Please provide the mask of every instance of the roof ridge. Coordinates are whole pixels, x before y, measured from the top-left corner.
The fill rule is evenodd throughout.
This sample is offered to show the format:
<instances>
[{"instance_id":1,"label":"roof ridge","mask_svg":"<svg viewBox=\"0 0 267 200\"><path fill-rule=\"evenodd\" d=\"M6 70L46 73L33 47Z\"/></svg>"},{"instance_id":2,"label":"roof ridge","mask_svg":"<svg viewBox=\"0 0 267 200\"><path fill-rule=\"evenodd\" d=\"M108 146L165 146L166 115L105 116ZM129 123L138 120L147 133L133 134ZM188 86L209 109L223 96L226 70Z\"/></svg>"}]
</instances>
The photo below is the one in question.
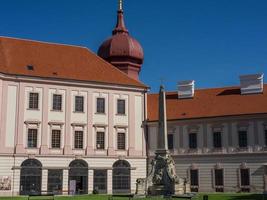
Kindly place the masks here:
<instances>
[{"instance_id":1,"label":"roof ridge","mask_svg":"<svg viewBox=\"0 0 267 200\"><path fill-rule=\"evenodd\" d=\"M195 91L204 90L208 90L223 89L228 89L233 88L240 89L240 86L239 85L236 85L232 86L219 87L209 88L199 88L195 89ZM176 93L177 91L178 90L173 90L171 91L166 91L166 94L171 93ZM159 94L157 93L147 93L150 95ZM267 87L267 83L263 83L264 87Z\"/></svg>"},{"instance_id":2,"label":"roof ridge","mask_svg":"<svg viewBox=\"0 0 267 200\"><path fill-rule=\"evenodd\" d=\"M43 44L55 45L62 46L72 47L81 48L86 48L88 47L77 45L67 44L63 43L53 42L44 41L32 39L20 38L16 37L2 36L0 34L0 39L2 38L4 39L8 39L22 41L31 42Z\"/></svg>"}]
</instances>

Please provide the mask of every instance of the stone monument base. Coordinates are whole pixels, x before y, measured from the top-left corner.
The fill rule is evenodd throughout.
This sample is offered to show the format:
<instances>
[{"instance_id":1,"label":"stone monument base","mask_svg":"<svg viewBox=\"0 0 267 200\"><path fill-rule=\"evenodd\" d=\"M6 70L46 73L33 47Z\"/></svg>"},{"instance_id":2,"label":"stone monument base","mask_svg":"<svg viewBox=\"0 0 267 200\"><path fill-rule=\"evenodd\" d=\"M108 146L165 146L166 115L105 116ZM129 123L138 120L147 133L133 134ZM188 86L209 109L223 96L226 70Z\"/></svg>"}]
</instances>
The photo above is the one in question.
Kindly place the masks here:
<instances>
[{"instance_id":1,"label":"stone monument base","mask_svg":"<svg viewBox=\"0 0 267 200\"><path fill-rule=\"evenodd\" d=\"M165 196L166 194L166 189L164 185L153 185L148 188L149 195L156 196Z\"/></svg>"}]
</instances>

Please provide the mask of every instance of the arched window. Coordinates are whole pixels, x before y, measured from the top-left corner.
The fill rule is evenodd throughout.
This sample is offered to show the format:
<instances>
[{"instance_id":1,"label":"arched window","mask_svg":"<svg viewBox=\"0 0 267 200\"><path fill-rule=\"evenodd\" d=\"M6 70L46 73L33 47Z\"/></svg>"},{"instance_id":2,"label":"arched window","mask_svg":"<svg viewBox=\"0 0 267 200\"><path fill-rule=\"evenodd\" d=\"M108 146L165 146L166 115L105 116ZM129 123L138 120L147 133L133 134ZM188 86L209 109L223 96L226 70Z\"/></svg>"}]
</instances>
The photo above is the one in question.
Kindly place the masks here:
<instances>
[{"instance_id":1,"label":"arched window","mask_svg":"<svg viewBox=\"0 0 267 200\"><path fill-rule=\"evenodd\" d=\"M113 194L118 193L130 193L131 191L131 186L130 182L131 180L130 169L130 165L127 161L123 160L117 160L113 165Z\"/></svg>"},{"instance_id":2,"label":"arched window","mask_svg":"<svg viewBox=\"0 0 267 200\"><path fill-rule=\"evenodd\" d=\"M25 160L21 165L20 185L20 193L21 195L36 194L40 194L41 192L41 186L42 170L42 166L41 162L35 159L27 159L29 160Z\"/></svg>"},{"instance_id":3,"label":"arched window","mask_svg":"<svg viewBox=\"0 0 267 200\"><path fill-rule=\"evenodd\" d=\"M88 163L83 160L73 160L69 165L70 169L69 170L69 178L70 190L73 190L68 192L72 193L81 194L87 194L88 192Z\"/></svg>"}]
</instances>

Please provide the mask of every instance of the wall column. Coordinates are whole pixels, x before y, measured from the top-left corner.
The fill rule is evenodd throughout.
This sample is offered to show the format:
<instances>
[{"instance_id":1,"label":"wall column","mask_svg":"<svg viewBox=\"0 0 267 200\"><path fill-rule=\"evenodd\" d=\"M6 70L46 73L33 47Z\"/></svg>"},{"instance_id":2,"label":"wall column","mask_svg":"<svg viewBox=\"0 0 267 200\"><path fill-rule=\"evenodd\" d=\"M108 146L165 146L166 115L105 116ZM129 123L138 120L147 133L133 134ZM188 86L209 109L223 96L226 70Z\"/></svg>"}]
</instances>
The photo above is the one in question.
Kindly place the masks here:
<instances>
[{"instance_id":1,"label":"wall column","mask_svg":"<svg viewBox=\"0 0 267 200\"><path fill-rule=\"evenodd\" d=\"M18 105L17 112L17 128L15 136L16 146L16 154L21 154L25 153L25 150L23 144L23 139L24 121L24 110L25 98L26 98L24 94L24 86L21 82L19 85L19 92L17 93L18 97L17 98L19 102L19 103L16 104ZM7 88L8 87L5 87L6 91L4 90L5 93L3 94L7 94ZM8 102L7 101L4 105L8 106L7 105ZM7 98L6 96L4 100L7 100Z\"/></svg>"},{"instance_id":2,"label":"wall column","mask_svg":"<svg viewBox=\"0 0 267 200\"><path fill-rule=\"evenodd\" d=\"M92 92L90 92L92 91L88 92L87 109L87 124L88 122L87 131L87 135L88 135L87 139L87 143L86 154L88 155L92 155L94 154L93 143L93 112L92 102L93 102Z\"/></svg>"},{"instance_id":3,"label":"wall column","mask_svg":"<svg viewBox=\"0 0 267 200\"><path fill-rule=\"evenodd\" d=\"M134 155L135 155L135 125L136 121L135 116L135 98L134 94L131 93L129 96L128 101L128 109L129 123L128 140L129 148L128 152L129 156Z\"/></svg>"},{"instance_id":4,"label":"wall column","mask_svg":"<svg viewBox=\"0 0 267 200\"><path fill-rule=\"evenodd\" d=\"M114 142L114 118L113 120L114 116L114 96L113 94L109 94L108 101L109 102L108 105L108 155L115 155Z\"/></svg>"},{"instance_id":5,"label":"wall column","mask_svg":"<svg viewBox=\"0 0 267 200\"><path fill-rule=\"evenodd\" d=\"M12 176L14 176L12 180L10 180L14 183L11 184L12 188L12 195L19 195L20 189L20 174L21 170L19 169L13 169L14 171L14 175Z\"/></svg>"},{"instance_id":6,"label":"wall column","mask_svg":"<svg viewBox=\"0 0 267 200\"><path fill-rule=\"evenodd\" d=\"M43 89L42 98L43 96L42 105L42 109L41 107L42 112L42 116L41 133L41 144L40 153L43 154L47 154L49 152L48 145L48 111L49 107L48 102L48 87L44 87Z\"/></svg>"},{"instance_id":7,"label":"wall column","mask_svg":"<svg viewBox=\"0 0 267 200\"><path fill-rule=\"evenodd\" d=\"M108 169L107 172L107 192L108 194L112 194L112 181L113 183L112 178L113 178L112 175L112 169Z\"/></svg>"},{"instance_id":8,"label":"wall column","mask_svg":"<svg viewBox=\"0 0 267 200\"><path fill-rule=\"evenodd\" d=\"M93 169L89 169L88 172L88 192L89 194L92 193L93 189L93 185L94 171Z\"/></svg>"},{"instance_id":9,"label":"wall column","mask_svg":"<svg viewBox=\"0 0 267 200\"><path fill-rule=\"evenodd\" d=\"M65 155L69 155L72 154L71 139L72 134L71 121L71 103L71 91L72 90L68 89L66 91L65 106L65 119L66 121L65 126L65 130L64 149L64 153Z\"/></svg>"},{"instance_id":10,"label":"wall column","mask_svg":"<svg viewBox=\"0 0 267 200\"><path fill-rule=\"evenodd\" d=\"M47 188L48 184L48 170L47 169L43 169L42 172L42 188L41 186L42 190L43 191L47 191L48 187Z\"/></svg>"},{"instance_id":11,"label":"wall column","mask_svg":"<svg viewBox=\"0 0 267 200\"><path fill-rule=\"evenodd\" d=\"M68 169L64 169L63 172L63 181L62 185L63 183L62 187L63 191L63 195L64 195L68 194L69 186L68 182L69 176L69 170Z\"/></svg>"}]
</instances>

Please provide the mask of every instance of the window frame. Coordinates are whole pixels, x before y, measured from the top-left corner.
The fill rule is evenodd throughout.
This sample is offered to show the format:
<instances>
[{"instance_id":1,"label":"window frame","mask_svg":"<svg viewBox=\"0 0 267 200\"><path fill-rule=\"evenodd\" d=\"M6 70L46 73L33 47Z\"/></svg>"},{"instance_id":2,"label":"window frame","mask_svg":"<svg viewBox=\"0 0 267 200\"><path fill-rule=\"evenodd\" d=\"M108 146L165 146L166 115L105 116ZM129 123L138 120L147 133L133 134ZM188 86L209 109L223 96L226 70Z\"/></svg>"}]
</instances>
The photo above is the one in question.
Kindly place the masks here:
<instances>
[{"instance_id":1,"label":"window frame","mask_svg":"<svg viewBox=\"0 0 267 200\"><path fill-rule=\"evenodd\" d=\"M96 114L105 114L106 112L106 104L105 106L106 102L106 98L104 97L96 97ZM98 106L98 100L103 100L103 111L102 111L100 106Z\"/></svg>"},{"instance_id":2,"label":"window frame","mask_svg":"<svg viewBox=\"0 0 267 200\"><path fill-rule=\"evenodd\" d=\"M168 150L174 150L174 134L173 133L169 133L167 136L168 148ZM170 138L168 137L173 137L171 139L172 143L169 143Z\"/></svg>"},{"instance_id":3,"label":"window frame","mask_svg":"<svg viewBox=\"0 0 267 200\"><path fill-rule=\"evenodd\" d=\"M198 137L196 132L192 132L188 134L188 145L189 149L193 149L191 150L196 149L198 148ZM191 139L191 135L195 135L195 143L193 142L192 144ZM196 145L193 145L194 144Z\"/></svg>"},{"instance_id":4,"label":"window frame","mask_svg":"<svg viewBox=\"0 0 267 200\"><path fill-rule=\"evenodd\" d=\"M265 144L264 144L266 148L267 146L267 129L264 129L264 138Z\"/></svg>"},{"instance_id":5,"label":"window frame","mask_svg":"<svg viewBox=\"0 0 267 200\"><path fill-rule=\"evenodd\" d=\"M251 182L251 178L250 169L248 168L240 168L239 171L239 185L241 189L242 192L250 192ZM243 185L242 182L243 182L242 179L242 170L247 170L248 174L248 178L247 176L248 180L247 178L249 184L247 185Z\"/></svg>"},{"instance_id":6,"label":"window frame","mask_svg":"<svg viewBox=\"0 0 267 200\"><path fill-rule=\"evenodd\" d=\"M117 150L121 151L125 151L126 149L126 133L121 131L117 132ZM121 145L121 141L119 139L119 135L123 135L122 134L124 135L124 139L123 143L125 144ZM123 145L124 148L122 148Z\"/></svg>"},{"instance_id":7,"label":"window frame","mask_svg":"<svg viewBox=\"0 0 267 200\"><path fill-rule=\"evenodd\" d=\"M62 134L60 129L52 129L51 132L51 142L50 146L51 144L51 149L60 149L61 147L61 140L62 140L61 136ZM59 147L54 147L53 144L53 131L59 131Z\"/></svg>"},{"instance_id":8,"label":"window frame","mask_svg":"<svg viewBox=\"0 0 267 200\"><path fill-rule=\"evenodd\" d=\"M214 170L213 168L214 184L215 192L224 192L225 181L224 178L225 177L224 174L224 169L222 168L215 168ZM221 182L222 180L222 185L217 185L216 182L216 171L218 171L219 169L222 173L222 178Z\"/></svg>"},{"instance_id":9,"label":"window frame","mask_svg":"<svg viewBox=\"0 0 267 200\"><path fill-rule=\"evenodd\" d=\"M222 132L218 131L214 131L213 134L213 148L220 149L222 148ZM218 138L215 137L216 134L221 136L218 137L220 138L219 141L221 142L218 142ZM217 145L218 144L220 145Z\"/></svg>"},{"instance_id":10,"label":"window frame","mask_svg":"<svg viewBox=\"0 0 267 200\"><path fill-rule=\"evenodd\" d=\"M241 148L247 148L248 146L248 132L245 130L239 130L238 133L238 147ZM242 139L241 135L245 135L246 140L244 140L243 139L245 138ZM243 143L245 141L244 145Z\"/></svg>"},{"instance_id":11,"label":"window frame","mask_svg":"<svg viewBox=\"0 0 267 200\"><path fill-rule=\"evenodd\" d=\"M191 192L198 192L199 188L199 169L189 169L189 173L190 187ZM197 173L196 172L197 176L197 182L196 180L197 184L195 185L196 184L192 185L192 171L196 171Z\"/></svg>"},{"instance_id":12,"label":"window frame","mask_svg":"<svg viewBox=\"0 0 267 200\"><path fill-rule=\"evenodd\" d=\"M126 115L126 99L118 98L117 101L117 115ZM119 102L124 102L124 105L123 112L119 112L119 107L120 109Z\"/></svg>"},{"instance_id":13,"label":"window frame","mask_svg":"<svg viewBox=\"0 0 267 200\"><path fill-rule=\"evenodd\" d=\"M96 131L96 149L99 150L105 150L105 132L103 131ZM100 138L98 138L99 134L103 134L103 141L99 141L104 144L100 144L99 143L100 147L98 147L98 143ZM101 146L102 145L104 146Z\"/></svg>"},{"instance_id":14,"label":"window frame","mask_svg":"<svg viewBox=\"0 0 267 200\"><path fill-rule=\"evenodd\" d=\"M35 92L31 91L28 93L28 109L31 110L39 110L39 102L40 100L39 96L40 96L39 92ZM37 96L37 108L33 107L35 106L31 107L31 94L36 94ZM33 104L34 106L34 101Z\"/></svg>"},{"instance_id":15,"label":"window frame","mask_svg":"<svg viewBox=\"0 0 267 200\"><path fill-rule=\"evenodd\" d=\"M27 131L27 148L31 149L35 149L38 148L38 129L36 128L28 128ZM33 139L36 139L35 145L30 146L29 143L29 131L31 130L35 130L36 131L35 135L36 133L36 138Z\"/></svg>"},{"instance_id":16,"label":"window frame","mask_svg":"<svg viewBox=\"0 0 267 200\"><path fill-rule=\"evenodd\" d=\"M83 95L75 95L74 98L74 112L79 113L84 113L84 107L85 99ZM82 102L81 107L83 109L76 109L78 108L77 105L77 98L82 98Z\"/></svg>"},{"instance_id":17,"label":"window frame","mask_svg":"<svg viewBox=\"0 0 267 200\"><path fill-rule=\"evenodd\" d=\"M74 149L77 150L83 150L84 148L84 138L85 140L84 135L84 131L82 130L74 130L74 142L73 140L74 144ZM76 135L77 133L81 133L82 138L81 145L81 146L79 146L80 144L77 143L77 146L76 143L77 139L76 141Z\"/></svg>"},{"instance_id":18,"label":"window frame","mask_svg":"<svg viewBox=\"0 0 267 200\"><path fill-rule=\"evenodd\" d=\"M53 93L52 96L52 111L56 111L61 112L63 109L63 94ZM56 96L60 97L59 96L61 97L60 105L60 109L59 109L55 107L59 105L55 105L55 102L54 99L55 101L54 97Z\"/></svg>"}]
</instances>

